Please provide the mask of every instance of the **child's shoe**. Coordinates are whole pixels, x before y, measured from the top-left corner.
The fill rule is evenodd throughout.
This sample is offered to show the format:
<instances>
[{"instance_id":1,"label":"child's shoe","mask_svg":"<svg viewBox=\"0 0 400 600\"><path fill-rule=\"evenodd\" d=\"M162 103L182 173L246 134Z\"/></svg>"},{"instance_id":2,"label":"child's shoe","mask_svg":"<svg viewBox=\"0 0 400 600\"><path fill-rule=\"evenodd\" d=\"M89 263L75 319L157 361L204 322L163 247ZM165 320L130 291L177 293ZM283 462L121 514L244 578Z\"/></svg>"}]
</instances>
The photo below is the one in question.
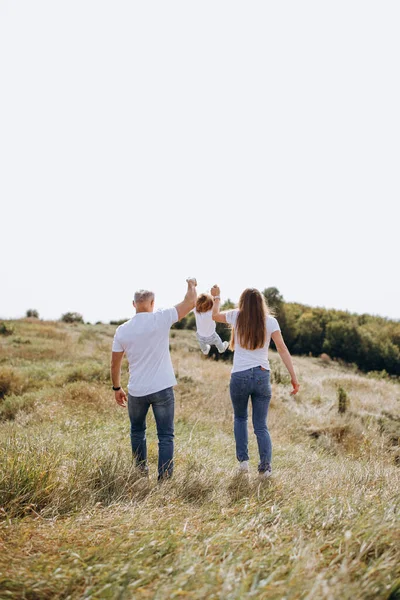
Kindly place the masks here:
<instances>
[{"instance_id":1,"label":"child's shoe","mask_svg":"<svg viewBox=\"0 0 400 600\"><path fill-rule=\"evenodd\" d=\"M219 350L219 353L224 353L227 349L229 347L229 343L228 341L224 341L223 344L223 350Z\"/></svg>"},{"instance_id":2,"label":"child's shoe","mask_svg":"<svg viewBox=\"0 0 400 600\"><path fill-rule=\"evenodd\" d=\"M204 355L208 355L210 351L211 347L208 343L206 346L206 348L207 349L203 350L202 351Z\"/></svg>"}]
</instances>

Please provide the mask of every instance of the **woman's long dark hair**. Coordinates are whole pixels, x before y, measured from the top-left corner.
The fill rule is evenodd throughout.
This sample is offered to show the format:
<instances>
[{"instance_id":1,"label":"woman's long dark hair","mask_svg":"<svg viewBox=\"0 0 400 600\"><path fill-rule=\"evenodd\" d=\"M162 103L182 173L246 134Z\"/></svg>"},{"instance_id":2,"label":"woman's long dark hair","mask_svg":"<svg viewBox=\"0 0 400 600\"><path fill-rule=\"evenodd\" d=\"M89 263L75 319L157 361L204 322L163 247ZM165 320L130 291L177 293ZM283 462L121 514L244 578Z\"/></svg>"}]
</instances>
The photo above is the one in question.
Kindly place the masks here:
<instances>
[{"instance_id":1,"label":"woman's long dark hair","mask_svg":"<svg viewBox=\"0 0 400 600\"><path fill-rule=\"evenodd\" d=\"M233 327L232 329L230 347L234 351L235 335L243 348L250 350L261 348L266 344L266 320L270 312L263 294L258 290L254 288L247 288L242 293L239 300L239 311L236 323L236 334Z\"/></svg>"}]
</instances>

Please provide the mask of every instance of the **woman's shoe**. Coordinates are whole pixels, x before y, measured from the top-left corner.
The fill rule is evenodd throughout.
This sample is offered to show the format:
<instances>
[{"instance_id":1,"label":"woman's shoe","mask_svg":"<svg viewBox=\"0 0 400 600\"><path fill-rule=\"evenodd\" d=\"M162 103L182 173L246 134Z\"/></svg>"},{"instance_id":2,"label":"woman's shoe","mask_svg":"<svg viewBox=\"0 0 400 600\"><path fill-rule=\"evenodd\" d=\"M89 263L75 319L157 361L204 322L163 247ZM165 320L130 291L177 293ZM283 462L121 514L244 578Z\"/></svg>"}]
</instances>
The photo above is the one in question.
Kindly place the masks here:
<instances>
[{"instance_id":1,"label":"woman's shoe","mask_svg":"<svg viewBox=\"0 0 400 600\"><path fill-rule=\"evenodd\" d=\"M272 474L272 470L271 465L268 465L266 469L263 471L259 471L259 477L263 479L269 478Z\"/></svg>"},{"instance_id":2,"label":"woman's shoe","mask_svg":"<svg viewBox=\"0 0 400 600\"><path fill-rule=\"evenodd\" d=\"M241 461L239 464L239 470L238 468L239 473L243 474L248 474L249 472L249 461Z\"/></svg>"}]
</instances>

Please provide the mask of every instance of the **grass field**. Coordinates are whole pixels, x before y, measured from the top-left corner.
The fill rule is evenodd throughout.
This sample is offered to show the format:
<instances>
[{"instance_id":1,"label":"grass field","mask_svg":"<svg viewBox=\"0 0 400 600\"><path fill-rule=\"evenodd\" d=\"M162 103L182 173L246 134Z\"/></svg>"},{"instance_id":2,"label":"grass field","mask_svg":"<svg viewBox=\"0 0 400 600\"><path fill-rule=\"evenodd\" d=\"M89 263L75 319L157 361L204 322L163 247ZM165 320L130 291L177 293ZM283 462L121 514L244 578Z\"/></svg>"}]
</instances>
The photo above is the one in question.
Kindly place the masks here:
<instances>
[{"instance_id":1,"label":"grass field","mask_svg":"<svg viewBox=\"0 0 400 600\"><path fill-rule=\"evenodd\" d=\"M5 323L10 335L0 335L0 598L23 598L28 600L83 598L294 599L400 599L400 466L400 383L369 378L336 363L312 358L294 358L302 389L296 398L290 397L288 379L278 357L272 353L273 397L268 421L274 446L273 477L261 483L256 477L257 455L254 434L250 434L252 474L248 479L235 474L236 466L228 385L230 364L203 358L191 331L176 331L171 333L171 351L178 382L176 389L176 454L174 478L159 485L156 479L157 443L153 418L148 423L148 445L151 473L149 480L141 478L132 466L127 411L115 405L109 379L109 356L114 327L104 325L90 326L26 320ZM338 387L346 391L349 403L345 414L338 414ZM127 382L126 364L122 381Z\"/></svg>"}]
</instances>

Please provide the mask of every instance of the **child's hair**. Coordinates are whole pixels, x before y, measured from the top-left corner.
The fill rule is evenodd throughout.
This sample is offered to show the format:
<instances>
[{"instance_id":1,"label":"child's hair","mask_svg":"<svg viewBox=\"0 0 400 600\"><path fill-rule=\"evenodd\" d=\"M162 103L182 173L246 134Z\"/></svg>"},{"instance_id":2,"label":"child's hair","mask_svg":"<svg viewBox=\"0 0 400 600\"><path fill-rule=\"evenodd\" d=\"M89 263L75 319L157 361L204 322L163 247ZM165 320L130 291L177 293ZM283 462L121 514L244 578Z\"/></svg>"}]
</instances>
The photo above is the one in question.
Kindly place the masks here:
<instances>
[{"instance_id":1,"label":"child's hair","mask_svg":"<svg viewBox=\"0 0 400 600\"><path fill-rule=\"evenodd\" d=\"M213 300L211 295L209 294L203 293L198 296L196 303L196 311L199 313L203 313L208 311L212 309L213 305Z\"/></svg>"}]
</instances>

